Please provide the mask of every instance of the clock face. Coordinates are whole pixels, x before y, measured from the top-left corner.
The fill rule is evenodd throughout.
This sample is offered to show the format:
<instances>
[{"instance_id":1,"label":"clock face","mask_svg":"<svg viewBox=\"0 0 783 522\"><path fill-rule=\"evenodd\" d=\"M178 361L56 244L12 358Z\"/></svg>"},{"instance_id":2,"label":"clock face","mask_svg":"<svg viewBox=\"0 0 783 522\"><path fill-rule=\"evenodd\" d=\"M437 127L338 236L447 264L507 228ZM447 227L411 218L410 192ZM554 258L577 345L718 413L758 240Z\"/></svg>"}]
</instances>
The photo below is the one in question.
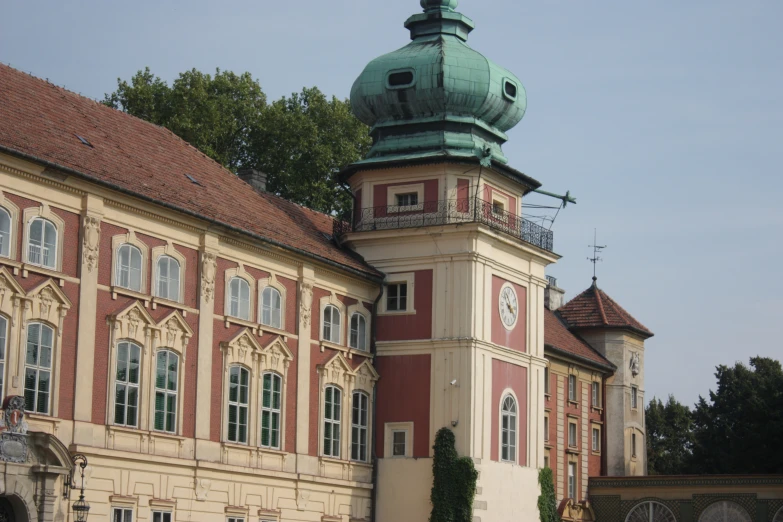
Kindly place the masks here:
<instances>
[{"instance_id":1,"label":"clock face","mask_svg":"<svg viewBox=\"0 0 783 522\"><path fill-rule=\"evenodd\" d=\"M516 292L511 285L505 285L501 290L499 298L499 310L502 322L507 329L511 329L515 324L517 320L519 310Z\"/></svg>"}]
</instances>

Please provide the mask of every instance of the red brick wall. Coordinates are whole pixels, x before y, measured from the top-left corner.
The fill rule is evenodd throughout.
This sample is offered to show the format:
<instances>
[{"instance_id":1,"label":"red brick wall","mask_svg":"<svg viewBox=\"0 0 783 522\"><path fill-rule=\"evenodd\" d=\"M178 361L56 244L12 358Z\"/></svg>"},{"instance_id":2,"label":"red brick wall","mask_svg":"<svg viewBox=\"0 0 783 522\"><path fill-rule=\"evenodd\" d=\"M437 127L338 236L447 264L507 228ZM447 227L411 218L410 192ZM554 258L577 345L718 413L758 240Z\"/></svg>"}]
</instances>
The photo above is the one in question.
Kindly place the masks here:
<instances>
[{"instance_id":1,"label":"red brick wall","mask_svg":"<svg viewBox=\"0 0 783 522\"><path fill-rule=\"evenodd\" d=\"M376 386L377 399L376 450L379 458L384 458L385 438L385 422L413 422L414 428L413 457L424 458L429 457L430 439L430 392L431 358L429 354L419 355L385 356L376 358L376 369L382 376Z\"/></svg>"},{"instance_id":2,"label":"red brick wall","mask_svg":"<svg viewBox=\"0 0 783 522\"><path fill-rule=\"evenodd\" d=\"M497 276L493 276L492 281L492 298L490 305L492 308L492 342L496 344L522 352L526 352L526 328L527 308L526 289L519 285L512 283L517 295L518 307L518 319L513 329L509 331L504 326L497 309L500 295L500 290L507 281Z\"/></svg>"},{"instance_id":3,"label":"red brick wall","mask_svg":"<svg viewBox=\"0 0 783 522\"><path fill-rule=\"evenodd\" d=\"M428 339L432 337L433 289L433 270L421 270L414 272L414 306L416 313L408 315L378 315L377 320L377 340L382 341Z\"/></svg>"},{"instance_id":4,"label":"red brick wall","mask_svg":"<svg viewBox=\"0 0 783 522\"><path fill-rule=\"evenodd\" d=\"M504 397L503 392L507 389L512 389L517 399L517 426L518 436L517 457L519 465L526 466L527 436L527 369L504 361L493 359L492 364L492 407L491 449L490 458L494 461L500 461L500 415L501 401Z\"/></svg>"}]
</instances>

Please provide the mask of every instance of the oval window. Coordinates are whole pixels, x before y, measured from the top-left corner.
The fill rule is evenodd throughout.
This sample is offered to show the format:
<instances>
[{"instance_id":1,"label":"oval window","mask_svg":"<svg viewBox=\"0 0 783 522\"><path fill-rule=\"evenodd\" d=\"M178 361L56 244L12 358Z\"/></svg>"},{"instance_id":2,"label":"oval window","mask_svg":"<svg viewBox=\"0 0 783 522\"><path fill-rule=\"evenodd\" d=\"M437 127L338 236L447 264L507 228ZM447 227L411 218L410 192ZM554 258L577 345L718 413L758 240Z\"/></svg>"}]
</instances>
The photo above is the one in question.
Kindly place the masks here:
<instances>
[{"instance_id":1,"label":"oval window","mask_svg":"<svg viewBox=\"0 0 783 522\"><path fill-rule=\"evenodd\" d=\"M387 75L387 87L394 89L400 89L407 88L413 85L415 80L414 70L409 69L404 70L392 71Z\"/></svg>"},{"instance_id":2,"label":"oval window","mask_svg":"<svg viewBox=\"0 0 783 522\"><path fill-rule=\"evenodd\" d=\"M504 95L508 98L512 100L516 100L517 96L518 89L515 83L507 79L504 82Z\"/></svg>"}]
</instances>

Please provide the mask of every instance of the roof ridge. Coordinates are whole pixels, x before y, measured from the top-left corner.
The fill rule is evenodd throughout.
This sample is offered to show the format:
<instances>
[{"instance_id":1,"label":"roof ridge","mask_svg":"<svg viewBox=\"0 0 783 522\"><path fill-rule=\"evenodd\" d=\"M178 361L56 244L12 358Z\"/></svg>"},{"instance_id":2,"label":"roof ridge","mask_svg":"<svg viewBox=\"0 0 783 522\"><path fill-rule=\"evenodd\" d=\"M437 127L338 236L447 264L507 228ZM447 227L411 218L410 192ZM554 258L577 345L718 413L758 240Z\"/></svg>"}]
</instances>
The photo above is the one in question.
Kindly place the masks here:
<instances>
[{"instance_id":1,"label":"roof ridge","mask_svg":"<svg viewBox=\"0 0 783 522\"><path fill-rule=\"evenodd\" d=\"M607 317L604 309L603 304L601 297L601 291L596 284L593 288L595 289L594 294L596 298L598 306L604 325L609 325Z\"/></svg>"}]
</instances>

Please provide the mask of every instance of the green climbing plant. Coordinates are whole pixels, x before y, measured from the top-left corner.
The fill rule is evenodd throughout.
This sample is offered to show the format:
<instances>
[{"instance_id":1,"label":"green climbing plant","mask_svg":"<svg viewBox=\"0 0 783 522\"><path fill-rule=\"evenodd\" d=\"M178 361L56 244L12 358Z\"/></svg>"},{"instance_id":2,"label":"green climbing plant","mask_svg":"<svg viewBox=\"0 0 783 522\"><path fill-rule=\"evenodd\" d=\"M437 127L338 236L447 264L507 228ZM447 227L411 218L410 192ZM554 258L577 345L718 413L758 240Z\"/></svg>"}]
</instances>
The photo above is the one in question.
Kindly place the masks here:
<instances>
[{"instance_id":1,"label":"green climbing plant","mask_svg":"<svg viewBox=\"0 0 783 522\"><path fill-rule=\"evenodd\" d=\"M442 428L436 435L433 464L433 486L431 492L432 509L430 518L430 522L471 522L473 518L473 502L475 497L478 474L471 458L458 456L455 445L455 436L449 428Z\"/></svg>"},{"instance_id":2,"label":"green climbing plant","mask_svg":"<svg viewBox=\"0 0 783 522\"><path fill-rule=\"evenodd\" d=\"M548 466L539 471L539 482L541 493L538 499L538 506L541 522L562 522L558 513L555 494L552 470Z\"/></svg>"}]
</instances>

